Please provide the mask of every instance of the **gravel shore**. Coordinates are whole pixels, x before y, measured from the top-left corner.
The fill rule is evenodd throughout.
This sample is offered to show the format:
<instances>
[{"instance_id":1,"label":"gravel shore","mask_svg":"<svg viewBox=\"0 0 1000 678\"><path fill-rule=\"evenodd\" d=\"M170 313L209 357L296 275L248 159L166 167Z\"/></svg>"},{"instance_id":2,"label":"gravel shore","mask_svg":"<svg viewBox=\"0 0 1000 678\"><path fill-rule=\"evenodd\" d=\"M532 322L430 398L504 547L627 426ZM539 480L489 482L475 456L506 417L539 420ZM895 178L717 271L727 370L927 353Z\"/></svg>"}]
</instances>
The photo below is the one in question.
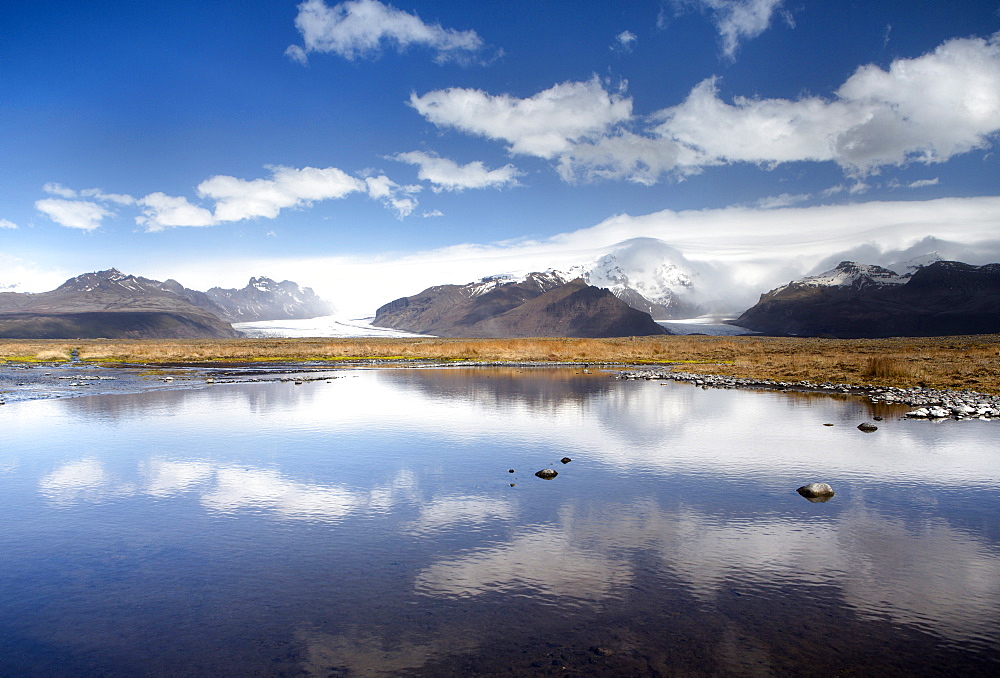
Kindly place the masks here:
<instances>
[{"instance_id":1,"label":"gravel shore","mask_svg":"<svg viewBox=\"0 0 1000 678\"><path fill-rule=\"evenodd\" d=\"M752 388L785 391L819 392L834 394L846 394L866 397L873 403L907 405L917 408L906 413L905 417L923 419L1000 419L1000 397L973 391L960 391L913 387L903 388L849 385L828 382L816 383L809 381L782 381L687 373L663 369L635 369L618 372L617 379L667 380L688 382L698 386L717 388Z\"/></svg>"}]
</instances>

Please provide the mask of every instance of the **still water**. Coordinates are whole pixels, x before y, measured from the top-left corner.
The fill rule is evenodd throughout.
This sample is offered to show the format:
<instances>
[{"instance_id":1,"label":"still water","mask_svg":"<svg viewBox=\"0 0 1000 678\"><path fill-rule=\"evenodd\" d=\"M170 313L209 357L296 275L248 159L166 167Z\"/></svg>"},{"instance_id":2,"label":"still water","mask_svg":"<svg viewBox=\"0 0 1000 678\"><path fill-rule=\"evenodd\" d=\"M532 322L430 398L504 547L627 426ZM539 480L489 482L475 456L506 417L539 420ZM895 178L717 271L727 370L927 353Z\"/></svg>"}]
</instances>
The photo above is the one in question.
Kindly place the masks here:
<instances>
[{"instance_id":1,"label":"still water","mask_svg":"<svg viewBox=\"0 0 1000 678\"><path fill-rule=\"evenodd\" d=\"M618 380L573 369L346 369L327 382L220 385L199 389L16 403L0 408L0 674L7 676L129 676L830 675L997 675L1000 663L1000 423L975 421L931 423L901 419L899 409L874 410L860 399L698 388L689 384ZM811 481L831 483L837 495L825 503L808 503L794 489ZM876 433L861 433L856 425L884 415ZM533 476L542 467L560 472L552 481Z\"/></svg>"}]
</instances>

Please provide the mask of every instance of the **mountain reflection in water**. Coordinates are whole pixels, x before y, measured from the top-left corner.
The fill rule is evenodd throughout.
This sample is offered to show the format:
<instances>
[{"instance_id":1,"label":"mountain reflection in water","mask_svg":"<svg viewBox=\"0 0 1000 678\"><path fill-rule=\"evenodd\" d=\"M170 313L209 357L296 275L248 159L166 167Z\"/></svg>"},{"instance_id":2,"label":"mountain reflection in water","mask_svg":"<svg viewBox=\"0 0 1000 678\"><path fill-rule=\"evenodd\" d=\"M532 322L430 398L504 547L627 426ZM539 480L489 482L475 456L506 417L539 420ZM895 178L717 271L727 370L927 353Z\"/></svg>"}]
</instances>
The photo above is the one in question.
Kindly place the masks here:
<instances>
[{"instance_id":1,"label":"mountain reflection in water","mask_svg":"<svg viewBox=\"0 0 1000 678\"><path fill-rule=\"evenodd\" d=\"M892 675L993 674L1000 666L1000 463L994 422L916 422L887 409L874 435L855 429L874 413L862 400L786 393L704 390L687 384L613 380L607 373L579 368L346 369L328 382L266 383L10 404L0 411L5 443L0 453L0 503L6 519L0 542L0 675L565 675L800 675L831 672ZM838 494L827 503L809 503L794 490L810 481L829 482ZM560 472L551 482L532 475L546 466Z\"/></svg>"}]
</instances>

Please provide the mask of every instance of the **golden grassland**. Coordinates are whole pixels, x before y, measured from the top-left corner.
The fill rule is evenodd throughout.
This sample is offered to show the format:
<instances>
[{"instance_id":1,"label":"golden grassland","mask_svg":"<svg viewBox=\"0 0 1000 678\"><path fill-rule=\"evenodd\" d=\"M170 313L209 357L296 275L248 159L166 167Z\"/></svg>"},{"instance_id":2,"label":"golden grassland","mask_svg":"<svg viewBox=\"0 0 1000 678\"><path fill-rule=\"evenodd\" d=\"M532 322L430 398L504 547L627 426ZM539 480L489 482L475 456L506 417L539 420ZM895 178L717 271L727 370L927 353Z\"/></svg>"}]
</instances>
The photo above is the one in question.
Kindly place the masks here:
<instances>
[{"instance_id":1,"label":"golden grassland","mask_svg":"<svg viewBox=\"0 0 1000 678\"><path fill-rule=\"evenodd\" d=\"M862 385L967 389L1000 394L1000 334L950 337L867 339L678 336L595 339L532 338L524 339L361 338L353 339L99 340L0 340L0 362L68 360L74 350L80 360L102 363L220 363L375 360L454 360L490 362L531 361L582 363L680 363L684 371L792 381L832 382Z\"/></svg>"}]
</instances>

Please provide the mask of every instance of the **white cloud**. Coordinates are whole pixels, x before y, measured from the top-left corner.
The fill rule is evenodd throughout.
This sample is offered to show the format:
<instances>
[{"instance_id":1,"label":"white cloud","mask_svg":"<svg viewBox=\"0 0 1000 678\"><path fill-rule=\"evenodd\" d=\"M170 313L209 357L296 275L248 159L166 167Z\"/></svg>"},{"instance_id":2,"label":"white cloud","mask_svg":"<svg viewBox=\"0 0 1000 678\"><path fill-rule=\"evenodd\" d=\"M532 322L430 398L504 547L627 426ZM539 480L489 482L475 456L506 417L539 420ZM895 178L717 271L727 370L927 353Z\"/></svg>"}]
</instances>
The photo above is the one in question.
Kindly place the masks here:
<instances>
[{"instance_id":1,"label":"white cloud","mask_svg":"<svg viewBox=\"0 0 1000 678\"><path fill-rule=\"evenodd\" d=\"M497 169L490 170L479 160L461 166L452 160L435 155L417 151L396 154L392 159L419 166L418 179L434 184L433 191L461 191L465 189L500 188L507 186L517 185L517 177L521 174L513 165L509 164Z\"/></svg>"},{"instance_id":2,"label":"white cloud","mask_svg":"<svg viewBox=\"0 0 1000 678\"><path fill-rule=\"evenodd\" d=\"M88 197L105 202L111 202L122 205L131 205L136 204L136 200L132 196L121 194L106 193L100 189L93 188L79 191L80 197Z\"/></svg>"},{"instance_id":3,"label":"white cloud","mask_svg":"<svg viewBox=\"0 0 1000 678\"><path fill-rule=\"evenodd\" d=\"M907 185L907 187L913 189L920 188L937 185L940 183L938 178L933 179L921 180L914 181Z\"/></svg>"},{"instance_id":4,"label":"white cloud","mask_svg":"<svg viewBox=\"0 0 1000 678\"><path fill-rule=\"evenodd\" d=\"M747 39L756 38L770 27L773 16L785 0L675 0L675 5L679 10L685 7L692 7L710 13L718 30L724 55L732 60L741 42Z\"/></svg>"},{"instance_id":5,"label":"white cloud","mask_svg":"<svg viewBox=\"0 0 1000 678\"><path fill-rule=\"evenodd\" d=\"M703 161L696 150L679 144L672 140L641 135L622 129L613 135L605 136L593 142L588 141L577 143L560 155L557 170L565 181L608 179L622 179L647 186L655 184L667 173L688 174L699 172Z\"/></svg>"},{"instance_id":6,"label":"white cloud","mask_svg":"<svg viewBox=\"0 0 1000 678\"><path fill-rule=\"evenodd\" d=\"M369 177L364 180L370 198L382 201L384 205L394 210L398 218L402 219L412 213L418 204L416 200L409 196L420 191L422 187L411 185L398 185L383 174L376 177Z\"/></svg>"},{"instance_id":7,"label":"white cloud","mask_svg":"<svg viewBox=\"0 0 1000 678\"><path fill-rule=\"evenodd\" d=\"M43 185L43 191L51 195L55 195L62 198L69 199L76 198L77 194L76 191L63 186L57 182L49 182Z\"/></svg>"},{"instance_id":8,"label":"white cloud","mask_svg":"<svg viewBox=\"0 0 1000 678\"><path fill-rule=\"evenodd\" d=\"M210 211L204 208L193 205L185 198L168 196L161 192L156 192L146 196L138 201L139 205L143 207L143 216L136 217L136 223L145 226L148 232L160 231L170 227L189 226L201 227L206 226L212 226L217 223Z\"/></svg>"},{"instance_id":9,"label":"white cloud","mask_svg":"<svg viewBox=\"0 0 1000 678\"><path fill-rule=\"evenodd\" d=\"M103 218L112 216L112 212L97 204L89 201L50 198L36 201L34 206L57 224L67 227L90 231L99 227Z\"/></svg>"},{"instance_id":10,"label":"white cloud","mask_svg":"<svg viewBox=\"0 0 1000 678\"><path fill-rule=\"evenodd\" d=\"M857 178L878 172L881 167L944 162L961 153L991 145L1000 129L1000 33L987 40L973 38L950 40L932 52L916 58L895 60L887 71L871 64L858 69L837 91L834 100L808 95L795 100L737 97L730 104L720 97L717 78L708 78L693 88L684 102L650 115L651 124L639 134L625 128L624 121L637 127L642 121L620 119L598 138L578 140L565 134L547 157L558 156L558 170L563 179L622 179L650 185L668 174L681 176L720 164L751 163L767 168L786 162L837 162L849 176ZM484 130L451 115L452 126L481 135ZM514 141L519 137L494 133L485 135ZM590 99L599 100L601 95L593 92ZM589 87L600 87L594 80Z\"/></svg>"},{"instance_id":11,"label":"white cloud","mask_svg":"<svg viewBox=\"0 0 1000 678\"><path fill-rule=\"evenodd\" d=\"M813 197L809 194L792 194L784 193L779 195L766 197L756 201L755 204L758 208L765 209L773 209L787 207L807 201Z\"/></svg>"},{"instance_id":12,"label":"white cloud","mask_svg":"<svg viewBox=\"0 0 1000 678\"><path fill-rule=\"evenodd\" d=\"M10 220L0 218L0 229L16 229L17 225L13 222L9 221Z\"/></svg>"},{"instance_id":13,"label":"white cloud","mask_svg":"<svg viewBox=\"0 0 1000 678\"><path fill-rule=\"evenodd\" d=\"M617 35L614 42L611 47L611 51L624 52L631 52L637 40L637 36L630 31L626 30Z\"/></svg>"},{"instance_id":14,"label":"white cloud","mask_svg":"<svg viewBox=\"0 0 1000 678\"><path fill-rule=\"evenodd\" d=\"M342 198L352 193L365 191L365 183L334 167L322 168L305 167L301 169L279 166L272 168L272 179L245 180L230 176L218 175L201 182L196 189L200 197L215 200L214 217L215 222L238 221L258 217L275 218L283 208L307 206L315 201Z\"/></svg>"},{"instance_id":15,"label":"white cloud","mask_svg":"<svg viewBox=\"0 0 1000 678\"><path fill-rule=\"evenodd\" d=\"M460 31L444 28L438 24L427 24L417 16L374 0L352 0L329 7L321 0L308 0L299 5L295 25L303 38L304 46L292 45L286 50L286 54L300 63L305 63L309 52L335 53L349 60L378 55L385 45L394 45L400 52L412 45L424 46L437 52L436 60L440 62L467 57L484 48L481 38L472 30Z\"/></svg>"},{"instance_id":16,"label":"white cloud","mask_svg":"<svg viewBox=\"0 0 1000 678\"><path fill-rule=\"evenodd\" d=\"M410 105L429 121L440 127L451 127L467 133L507 142L511 152L550 159L568 151L576 141L603 134L610 126L626 121L631 115L632 103L630 98L607 92L595 75L590 81L560 83L529 98L521 99L507 95L491 95L479 90L456 88L432 91L420 96L411 93Z\"/></svg>"}]
</instances>

